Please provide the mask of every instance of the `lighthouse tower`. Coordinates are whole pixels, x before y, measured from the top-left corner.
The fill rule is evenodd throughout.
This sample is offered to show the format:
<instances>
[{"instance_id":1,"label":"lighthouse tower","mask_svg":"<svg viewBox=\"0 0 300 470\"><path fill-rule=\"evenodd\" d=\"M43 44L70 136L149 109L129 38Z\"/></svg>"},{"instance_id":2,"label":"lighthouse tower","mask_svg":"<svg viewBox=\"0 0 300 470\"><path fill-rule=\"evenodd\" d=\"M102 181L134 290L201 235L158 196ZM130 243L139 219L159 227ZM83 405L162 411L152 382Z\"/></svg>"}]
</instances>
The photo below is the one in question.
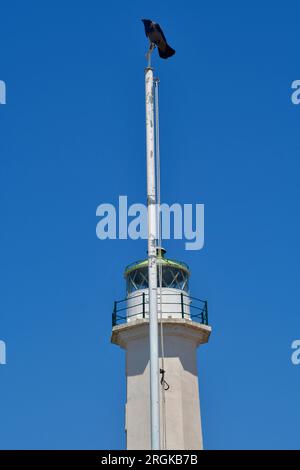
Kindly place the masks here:
<instances>
[{"instance_id":1,"label":"lighthouse tower","mask_svg":"<svg viewBox=\"0 0 300 470\"><path fill-rule=\"evenodd\" d=\"M167 258L164 250L158 247L157 255L158 278L157 282L158 330L160 382L160 449L179 449L190 450L203 448L196 353L197 347L207 342L211 332L208 320L207 302L191 296L189 290L190 271L185 263ZM124 274L126 282L126 298L115 302L112 321L113 326L111 342L126 350L126 370L127 396L125 410L125 425L127 449L151 449L149 338L149 311L148 258L127 266Z\"/></svg>"}]
</instances>

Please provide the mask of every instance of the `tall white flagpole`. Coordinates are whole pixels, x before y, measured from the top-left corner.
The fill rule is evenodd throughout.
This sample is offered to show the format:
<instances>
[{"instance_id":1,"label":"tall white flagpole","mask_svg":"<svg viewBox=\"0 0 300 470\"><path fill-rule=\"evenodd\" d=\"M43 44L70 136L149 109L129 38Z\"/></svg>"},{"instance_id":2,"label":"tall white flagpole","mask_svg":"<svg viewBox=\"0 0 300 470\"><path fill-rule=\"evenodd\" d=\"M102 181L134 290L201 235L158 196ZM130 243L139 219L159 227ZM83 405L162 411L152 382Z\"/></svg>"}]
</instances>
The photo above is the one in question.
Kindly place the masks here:
<instances>
[{"instance_id":1,"label":"tall white flagpole","mask_svg":"<svg viewBox=\"0 0 300 470\"><path fill-rule=\"evenodd\" d=\"M150 64L151 49L149 50L148 65L145 71L145 87L146 109L146 142L147 164L147 196L148 218L148 271L149 293L149 331L150 353L150 396L151 430L151 448L154 450L160 450L160 410L159 395L160 391L159 384L159 367L158 344L158 327L157 304L157 252L156 248L157 232L156 193L155 180L155 161L154 122L154 99L153 70Z\"/></svg>"}]
</instances>

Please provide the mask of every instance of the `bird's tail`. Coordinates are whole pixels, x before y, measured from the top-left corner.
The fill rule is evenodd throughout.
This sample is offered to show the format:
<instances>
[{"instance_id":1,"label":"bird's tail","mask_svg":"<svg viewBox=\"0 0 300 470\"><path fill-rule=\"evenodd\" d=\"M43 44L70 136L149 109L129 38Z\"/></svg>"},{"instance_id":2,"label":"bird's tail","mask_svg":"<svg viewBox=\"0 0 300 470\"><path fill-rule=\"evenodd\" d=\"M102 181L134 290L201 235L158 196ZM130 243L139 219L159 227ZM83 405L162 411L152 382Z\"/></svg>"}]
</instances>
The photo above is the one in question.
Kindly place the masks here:
<instances>
[{"instance_id":1,"label":"bird's tail","mask_svg":"<svg viewBox=\"0 0 300 470\"><path fill-rule=\"evenodd\" d=\"M159 55L162 58L166 59L174 55L175 54L175 50L167 44L165 49L164 50L158 49Z\"/></svg>"}]
</instances>

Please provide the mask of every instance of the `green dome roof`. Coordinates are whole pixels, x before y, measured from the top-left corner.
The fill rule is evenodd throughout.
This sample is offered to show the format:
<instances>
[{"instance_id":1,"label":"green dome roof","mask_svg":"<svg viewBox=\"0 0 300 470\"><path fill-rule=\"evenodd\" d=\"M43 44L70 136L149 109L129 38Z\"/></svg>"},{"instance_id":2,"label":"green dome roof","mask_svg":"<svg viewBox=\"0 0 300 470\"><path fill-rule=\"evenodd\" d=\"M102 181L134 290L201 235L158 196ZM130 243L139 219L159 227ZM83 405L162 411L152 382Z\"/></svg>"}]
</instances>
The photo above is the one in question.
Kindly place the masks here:
<instances>
[{"instance_id":1,"label":"green dome roof","mask_svg":"<svg viewBox=\"0 0 300 470\"><path fill-rule=\"evenodd\" d=\"M189 276L190 275L190 271L188 265L184 262L172 259L165 258L165 255L164 257L166 251L162 248L158 248L157 251L157 264L160 265L160 264L164 266L165 265L185 271L188 275ZM148 258L145 259L136 261L126 266L124 273L124 277L126 278L132 271L148 266Z\"/></svg>"}]
</instances>

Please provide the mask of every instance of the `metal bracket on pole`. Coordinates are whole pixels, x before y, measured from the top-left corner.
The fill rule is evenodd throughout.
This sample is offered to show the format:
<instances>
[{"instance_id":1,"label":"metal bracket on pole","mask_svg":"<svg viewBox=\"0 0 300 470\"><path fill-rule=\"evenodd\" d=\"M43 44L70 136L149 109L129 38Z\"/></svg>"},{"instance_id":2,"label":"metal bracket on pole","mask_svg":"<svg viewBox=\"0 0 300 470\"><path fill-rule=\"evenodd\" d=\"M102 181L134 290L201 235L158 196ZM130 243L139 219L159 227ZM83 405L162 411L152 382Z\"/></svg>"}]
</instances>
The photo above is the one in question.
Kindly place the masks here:
<instances>
[{"instance_id":1,"label":"metal bracket on pole","mask_svg":"<svg viewBox=\"0 0 300 470\"><path fill-rule=\"evenodd\" d=\"M154 43L150 42L150 46L148 52L146 53L147 63L147 68L151 68L151 59L152 53L155 47L156 47Z\"/></svg>"}]
</instances>

